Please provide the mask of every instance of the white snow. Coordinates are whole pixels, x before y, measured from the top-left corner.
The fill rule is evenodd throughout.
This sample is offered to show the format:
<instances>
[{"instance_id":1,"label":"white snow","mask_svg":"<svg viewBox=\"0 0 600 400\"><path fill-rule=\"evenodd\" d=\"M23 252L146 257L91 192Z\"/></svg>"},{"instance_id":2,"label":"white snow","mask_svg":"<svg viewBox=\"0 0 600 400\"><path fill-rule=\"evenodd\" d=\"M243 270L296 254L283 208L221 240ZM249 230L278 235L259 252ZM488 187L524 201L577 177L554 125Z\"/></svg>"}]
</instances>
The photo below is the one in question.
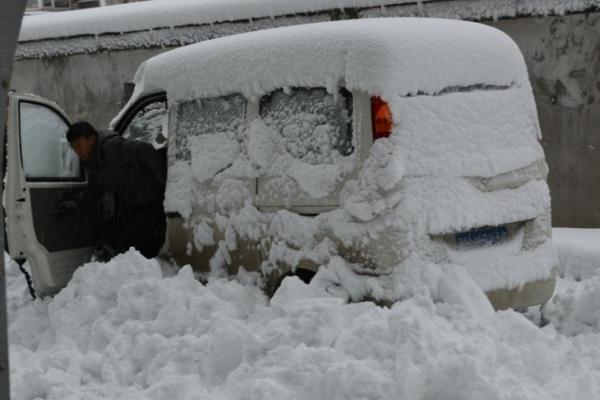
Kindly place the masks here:
<instances>
[{"instance_id":1,"label":"white snow","mask_svg":"<svg viewBox=\"0 0 600 400\"><path fill-rule=\"evenodd\" d=\"M305 0L301 1L285 0L156 0L135 4L120 4L115 6L30 16L24 17L19 42L27 41L84 35L97 35L105 33L119 33L189 25L211 24L221 22L252 19L313 12L322 10L409 3L415 0Z\"/></svg>"},{"instance_id":2,"label":"white snow","mask_svg":"<svg viewBox=\"0 0 600 400\"><path fill-rule=\"evenodd\" d=\"M288 278L270 302L254 285L214 278L205 287L195 280L189 266L178 271L131 251L107 263L90 263L79 269L67 287L53 298L31 301L16 263L7 258L7 272L12 395L15 400L43 398L47 400L93 399L235 399L272 400L286 398L307 399L462 399L586 400L600 397L600 319L598 315L600 286L597 274L580 282L560 279L560 290L544 315L551 322L542 328L538 327L539 311L529 311L530 320L513 311L494 312L477 286L463 270L431 268L421 272L424 285L413 295L387 309L370 302L348 304L332 294L336 288L330 284L340 273L334 262L307 286L296 278ZM580 233L564 231L564 236L575 240Z\"/></svg>"},{"instance_id":3,"label":"white snow","mask_svg":"<svg viewBox=\"0 0 600 400\"><path fill-rule=\"evenodd\" d=\"M521 15L542 15L581 11L594 6L598 6L598 0L531 0L515 2L514 0L424 1L406 0L305 0L301 1L283 0L156 0L135 4L122 4L108 7L26 16L23 21L20 37L21 42L45 39L111 33L119 33L194 25L211 24L222 22L254 19L348 8L373 8L362 13L376 13L391 16L398 10L412 16L416 10L421 16L440 17L450 17L476 20Z\"/></svg>"},{"instance_id":4,"label":"white snow","mask_svg":"<svg viewBox=\"0 0 600 400\"><path fill-rule=\"evenodd\" d=\"M560 255L560 268L559 272L561 276L568 277L579 280L588 279L595 275L600 268L600 230L596 229L553 228L553 239L561 249Z\"/></svg>"},{"instance_id":5,"label":"white snow","mask_svg":"<svg viewBox=\"0 0 600 400\"><path fill-rule=\"evenodd\" d=\"M331 22L272 29L216 39L176 49L151 58L142 64L134 80L136 85L130 104L142 95L162 90L166 91L171 101L242 93L248 97L287 87L326 87L331 93L342 83L349 90L360 89L389 98L399 95L433 94L453 88L477 85L529 87L525 63L517 45L501 31L483 25L459 21L427 19L395 19L387 18Z\"/></svg>"},{"instance_id":6,"label":"white snow","mask_svg":"<svg viewBox=\"0 0 600 400\"><path fill-rule=\"evenodd\" d=\"M562 15L600 7L600 0L529 0L525 1L505 0L461 0L449 1L379 0L311 0L307 1L273 0L264 1L248 0L230 0L226 1L208 0L199 1L191 0L165 0L48 14L24 17L16 59L31 58L48 58L107 51L147 48L166 48L186 45L233 34L277 27L325 21L329 21L334 17L331 13L343 8L356 7L358 18L381 17L432 17L470 20L475 21L523 16Z\"/></svg>"}]
</instances>

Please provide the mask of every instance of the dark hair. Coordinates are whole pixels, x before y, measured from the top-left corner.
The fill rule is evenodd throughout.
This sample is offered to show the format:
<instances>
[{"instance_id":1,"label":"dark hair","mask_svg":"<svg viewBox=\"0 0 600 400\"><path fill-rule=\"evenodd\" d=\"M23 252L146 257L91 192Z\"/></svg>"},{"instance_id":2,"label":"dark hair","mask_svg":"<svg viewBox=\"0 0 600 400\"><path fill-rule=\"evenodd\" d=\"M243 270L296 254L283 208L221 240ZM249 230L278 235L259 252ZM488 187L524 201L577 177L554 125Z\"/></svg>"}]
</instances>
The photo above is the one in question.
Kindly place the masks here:
<instances>
[{"instance_id":1,"label":"dark hair","mask_svg":"<svg viewBox=\"0 0 600 400\"><path fill-rule=\"evenodd\" d=\"M66 134L67 140L71 143L82 137L87 138L91 136L97 136L98 134L94 127L89 123L85 121L81 121L75 123L70 126Z\"/></svg>"}]
</instances>

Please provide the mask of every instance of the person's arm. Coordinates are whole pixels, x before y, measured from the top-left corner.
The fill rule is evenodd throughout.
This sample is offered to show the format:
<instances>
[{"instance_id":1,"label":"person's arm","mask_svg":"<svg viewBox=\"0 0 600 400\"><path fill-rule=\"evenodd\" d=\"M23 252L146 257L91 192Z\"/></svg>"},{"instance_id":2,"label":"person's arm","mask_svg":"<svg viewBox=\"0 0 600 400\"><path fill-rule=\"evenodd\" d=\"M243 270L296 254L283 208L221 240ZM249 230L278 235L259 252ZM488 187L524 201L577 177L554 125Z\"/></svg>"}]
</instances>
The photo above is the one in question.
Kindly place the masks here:
<instances>
[{"instance_id":1,"label":"person's arm","mask_svg":"<svg viewBox=\"0 0 600 400\"><path fill-rule=\"evenodd\" d=\"M78 195L76 200L78 204L79 208L91 207L95 206L102 197L104 195L104 191L97 181L95 174L91 173L87 173L87 179L88 183L83 191Z\"/></svg>"},{"instance_id":2,"label":"person's arm","mask_svg":"<svg viewBox=\"0 0 600 400\"><path fill-rule=\"evenodd\" d=\"M166 150L157 150L150 144L139 141L135 142L137 159L140 164L145 165L152 174L158 183L163 187L166 185L167 172L166 161Z\"/></svg>"}]
</instances>

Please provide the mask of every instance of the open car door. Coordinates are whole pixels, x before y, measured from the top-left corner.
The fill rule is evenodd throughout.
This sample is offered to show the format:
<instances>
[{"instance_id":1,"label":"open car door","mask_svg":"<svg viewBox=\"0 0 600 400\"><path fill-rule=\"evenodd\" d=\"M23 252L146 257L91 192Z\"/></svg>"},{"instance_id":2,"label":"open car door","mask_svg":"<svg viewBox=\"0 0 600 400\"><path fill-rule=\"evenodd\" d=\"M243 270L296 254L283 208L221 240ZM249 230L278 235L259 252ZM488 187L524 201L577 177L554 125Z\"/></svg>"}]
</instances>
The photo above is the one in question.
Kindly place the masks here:
<instances>
[{"instance_id":1,"label":"open car door","mask_svg":"<svg viewBox=\"0 0 600 400\"><path fill-rule=\"evenodd\" d=\"M69 145L66 138L69 122L64 113L52 102L33 95L10 93L9 98L7 133L7 154L5 202L8 250L11 256L18 261L28 260L31 266L33 285L37 293L42 296L54 294L66 285L77 267L88 261L98 237L98 211L64 207L67 202L74 199L86 186L87 182L78 158Z\"/></svg>"}]
</instances>

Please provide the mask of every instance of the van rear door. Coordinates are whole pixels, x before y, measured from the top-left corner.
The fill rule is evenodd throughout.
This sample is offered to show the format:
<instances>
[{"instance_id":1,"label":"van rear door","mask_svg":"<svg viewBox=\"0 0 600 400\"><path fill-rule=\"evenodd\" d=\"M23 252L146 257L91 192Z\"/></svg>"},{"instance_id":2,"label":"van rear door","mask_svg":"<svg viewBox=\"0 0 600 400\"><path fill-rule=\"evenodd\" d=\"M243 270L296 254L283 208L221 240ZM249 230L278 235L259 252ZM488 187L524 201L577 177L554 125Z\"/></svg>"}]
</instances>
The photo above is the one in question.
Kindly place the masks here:
<instances>
[{"instance_id":1,"label":"van rear door","mask_svg":"<svg viewBox=\"0 0 600 400\"><path fill-rule=\"evenodd\" d=\"M10 255L18 261L28 260L31 267L34 288L39 295L49 295L57 292L66 285L77 267L88 261L98 237L97 210L86 210L64 207L86 187L87 182L77 156L71 149L66 139L69 122L64 113L53 103L37 96L11 93L9 99L7 134L7 153L5 202L8 250Z\"/></svg>"}]
</instances>

